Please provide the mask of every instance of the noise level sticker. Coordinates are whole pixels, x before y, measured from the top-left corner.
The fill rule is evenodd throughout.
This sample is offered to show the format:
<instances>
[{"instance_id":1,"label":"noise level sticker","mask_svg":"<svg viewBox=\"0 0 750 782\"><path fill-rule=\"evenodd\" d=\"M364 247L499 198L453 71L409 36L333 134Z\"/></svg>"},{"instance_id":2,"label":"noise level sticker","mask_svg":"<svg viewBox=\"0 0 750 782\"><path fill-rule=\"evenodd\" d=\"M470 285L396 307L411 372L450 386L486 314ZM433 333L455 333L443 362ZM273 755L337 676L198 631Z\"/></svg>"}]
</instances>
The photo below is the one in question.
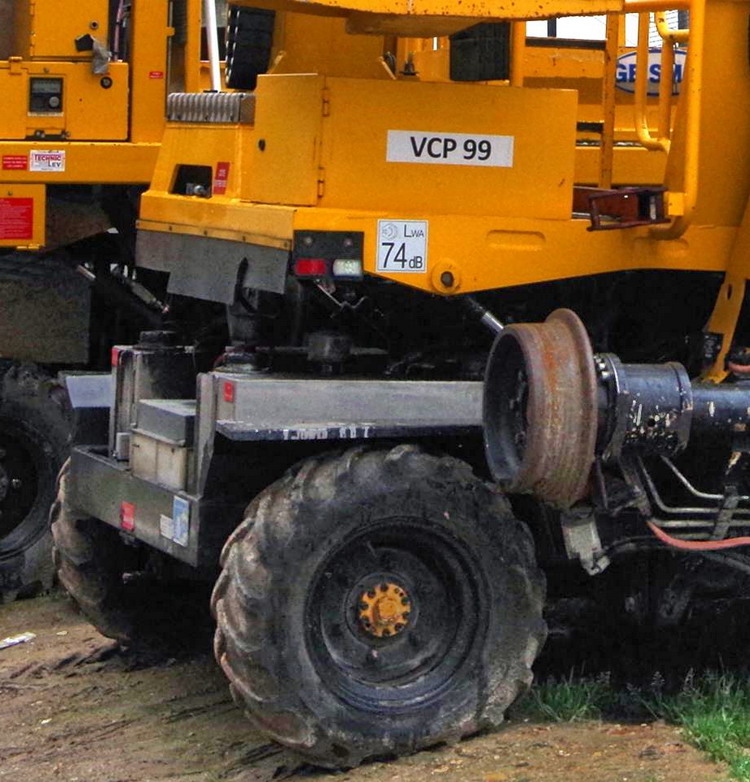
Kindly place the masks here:
<instances>
[{"instance_id":1,"label":"noise level sticker","mask_svg":"<svg viewBox=\"0 0 750 782\"><path fill-rule=\"evenodd\" d=\"M393 273L423 273L427 271L428 221L378 220L378 226L377 271Z\"/></svg>"}]
</instances>

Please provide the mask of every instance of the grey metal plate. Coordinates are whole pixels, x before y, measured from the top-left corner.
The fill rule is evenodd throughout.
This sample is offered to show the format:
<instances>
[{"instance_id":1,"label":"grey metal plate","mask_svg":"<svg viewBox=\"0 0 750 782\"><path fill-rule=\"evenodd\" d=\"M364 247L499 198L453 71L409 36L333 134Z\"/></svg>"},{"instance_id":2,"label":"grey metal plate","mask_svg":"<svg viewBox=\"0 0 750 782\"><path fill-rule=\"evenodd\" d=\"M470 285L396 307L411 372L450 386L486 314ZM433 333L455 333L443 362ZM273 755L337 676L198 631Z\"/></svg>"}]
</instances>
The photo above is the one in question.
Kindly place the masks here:
<instances>
[{"instance_id":1,"label":"grey metal plate","mask_svg":"<svg viewBox=\"0 0 750 782\"><path fill-rule=\"evenodd\" d=\"M170 273L168 288L170 293L229 304L235 300L235 288L238 283L245 287L278 293L284 292L288 261L288 253L282 250L227 240L140 230L137 239L137 264L143 267ZM238 279L243 261L246 261L242 280Z\"/></svg>"},{"instance_id":2,"label":"grey metal plate","mask_svg":"<svg viewBox=\"0 0 750 782\"><path fill-rule=\"evenodd\" d=\"M471 435L481 431L481 427L477 425L450 425L440 421L402 422L337 423L332 422L299 424L291 423L281 428L254 427L243 422L217 421L216 431L234 441L257 441L298 442L316 440L357 440Z\"/></svg>"},{"instance_id":3,"label":"grey metal plate","mask_svg":"<svg viewBox=\"0 0 750 782\"><path fill-rule=\"evenodd\" d=\"M183 445L192 443L194 431L196 400L140 400L138 412L138 430L174 443Z\"/></svg>"},{"instance_id":4,"label":"grey metal plate","mask_svg":"<svg viewBox=\"0 0 750 782\"><path fill-rule=\"evenodd\" d=\"M482 420L482 383L466 381L411 381L368 379L326 379L290 377L257 374L251 375L219 371L213 373L216 390L217 408L216 421L242 423L257 430L281 430L293 426L362 426L365 421L378 426L453 427L460 426L479 427Z\"/></svg>"}]
</instances>

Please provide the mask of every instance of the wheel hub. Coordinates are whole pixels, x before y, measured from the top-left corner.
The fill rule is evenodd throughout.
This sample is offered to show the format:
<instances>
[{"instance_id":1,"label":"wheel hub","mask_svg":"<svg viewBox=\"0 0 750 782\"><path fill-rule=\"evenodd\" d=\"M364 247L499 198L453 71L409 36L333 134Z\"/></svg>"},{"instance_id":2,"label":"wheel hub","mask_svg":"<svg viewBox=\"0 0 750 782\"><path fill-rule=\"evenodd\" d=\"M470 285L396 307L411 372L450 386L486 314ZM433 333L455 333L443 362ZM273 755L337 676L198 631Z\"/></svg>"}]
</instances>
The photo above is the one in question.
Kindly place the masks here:
<instances>
[{"instance_id":1,"label":"wheel hub","mask_svg":"<svg viewBox=\"0 0 750 782\"><path fill-rule=\"evenodd\" d=\"M405 589L392 582L385 581L372 588L361 593L359 601L359 623L367 633L377 637L387 637L394 636L403 631L408 624L411 611L410 598Z\"/></svg>"}]
</instances>

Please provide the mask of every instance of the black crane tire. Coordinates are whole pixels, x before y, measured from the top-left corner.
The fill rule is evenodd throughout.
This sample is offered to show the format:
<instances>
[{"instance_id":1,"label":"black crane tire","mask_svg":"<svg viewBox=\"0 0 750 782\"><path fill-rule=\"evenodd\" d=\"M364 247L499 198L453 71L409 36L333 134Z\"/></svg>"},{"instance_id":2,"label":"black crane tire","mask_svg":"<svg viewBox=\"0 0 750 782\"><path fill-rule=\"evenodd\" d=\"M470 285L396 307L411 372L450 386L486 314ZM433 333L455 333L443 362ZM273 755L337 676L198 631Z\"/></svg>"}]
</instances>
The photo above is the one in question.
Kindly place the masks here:
<instances>
[{"instance_id":1,"label":"black crane tire","mask_svg":"<svg viewBox=\"0 0 750 782\"><path fill-rule=\"evenodd\" d=\"M500 725L509 706L532 682L531 666L547 634L543 619L544 577L536 565L531 537L525 525L514 518L506 498L474 476L469 465L453 458L433 456L410 444L383 450L354 449L307 459L257 496L248 506L244 520L227 542L222 555L223 572L214 589L212 607L217 623L214 651L235 696L257 728L316 765L333 768L353 767L367 758L400 755Z\"/></svg>"},{"instance_id":2,"label":"black crane tire","mask_svg":"<svg viewBox=\"0 0 750 782\"><path fill-rule=\"evenodd\" d=\"M33 596L49 589L53 582L52 545L49 527L49 509L54 499L57 473L68 454L71 428L70 410L64 390L58 381L33 364L8 362L0 372L0 602L10 602L17 597Z\"/></svg>"},{"instance_id":3,"label":"black crane tire","mask_svg":"<svg viewBox=\"0 0 750 782\"><path fill-rule=\"evenodd\" d=\"M134 639L134 626L132 612L123 593L122 543L115 529L99 521L76 512L69 502L69 460L61 470L58 481L58 493L50 513L51 526L54 542L53 557L59 580L89 621L104 635L125 644L131 644Z\"/></svg>"},{"instance_id":4,"label":"black crane tire","mask_svg":"<svg viewBox=\"0 0 750 782\"><path fill-rule=\"evenodd\" d=\"M254 90L257 83L257 77L268 70L271 56L275 18L275 12L257 8L229 5L226 32L226 47L225 80L228 88L242 90Z\"/></svg>"}]
</instances>

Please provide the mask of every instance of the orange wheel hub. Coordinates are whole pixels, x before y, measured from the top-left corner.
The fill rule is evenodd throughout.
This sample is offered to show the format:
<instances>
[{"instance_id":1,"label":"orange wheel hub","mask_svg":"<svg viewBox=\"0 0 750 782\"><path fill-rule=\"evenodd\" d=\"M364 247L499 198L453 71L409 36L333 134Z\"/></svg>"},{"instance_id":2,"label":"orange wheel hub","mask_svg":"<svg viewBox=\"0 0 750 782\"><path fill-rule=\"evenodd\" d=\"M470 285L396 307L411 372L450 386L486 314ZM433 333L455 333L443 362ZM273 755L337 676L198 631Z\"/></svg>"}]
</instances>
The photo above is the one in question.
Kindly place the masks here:
<instances>
[{"instance_id":1,"label":"orange wheel hub","mask_svg":"<svg viewBox=\"0 0 750 782\"><path fill-rule=\"evenodd\" d=\"M383 582L362 593L359 602L359 622L365 631L377 637L388 637L397 635L407 626L411 609L409 594L401 587L391 582Z\"/></svg>"}]
</instances>

